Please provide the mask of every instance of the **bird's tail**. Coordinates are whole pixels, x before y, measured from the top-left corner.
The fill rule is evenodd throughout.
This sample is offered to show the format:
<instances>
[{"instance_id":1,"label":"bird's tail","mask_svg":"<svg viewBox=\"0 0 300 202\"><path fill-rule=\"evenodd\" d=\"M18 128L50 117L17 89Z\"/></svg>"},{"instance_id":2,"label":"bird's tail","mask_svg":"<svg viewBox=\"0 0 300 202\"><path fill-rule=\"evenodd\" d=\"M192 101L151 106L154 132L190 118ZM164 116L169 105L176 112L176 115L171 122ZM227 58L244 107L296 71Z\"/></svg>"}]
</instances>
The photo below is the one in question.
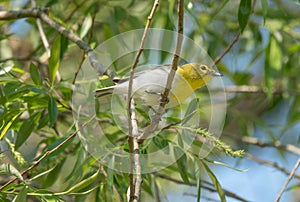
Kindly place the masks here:
<instances>
[{"instance_id":1,"label":"bird's tail","mask_svg":"<svg viewBox=\"0 0 300 202\"><path fill-rule=\"evenodd\" d=\"M109 86L111 87L107 87L95 90L94 93L94 95L96 98L101 97L112 94L115 86Z\"/></svg>"}]
</instances>

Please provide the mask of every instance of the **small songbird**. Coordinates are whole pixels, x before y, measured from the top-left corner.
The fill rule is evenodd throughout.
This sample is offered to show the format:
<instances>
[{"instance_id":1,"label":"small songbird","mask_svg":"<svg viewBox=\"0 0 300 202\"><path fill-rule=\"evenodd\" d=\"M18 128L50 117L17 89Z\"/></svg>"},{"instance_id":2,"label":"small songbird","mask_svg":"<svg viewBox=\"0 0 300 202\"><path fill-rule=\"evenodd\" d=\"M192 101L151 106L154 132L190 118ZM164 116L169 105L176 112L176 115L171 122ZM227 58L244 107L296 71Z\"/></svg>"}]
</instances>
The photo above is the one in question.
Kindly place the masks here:
<instances>
[{"instance_id":1,"label":"small songbird","mask_svg":"<svg viewBox=\"0 0 300 202\"><path fill-rule=\"evenodd\" d=\"M212 68L207 66L207 65L195 63L190 63L178 67L172 85L170 93L168 98L168 102L164 108L171 108L185 101L195 90L204 86L214 77L223 75L217 72ZM171 65L160 65L148 70L142 71L135 74L133 79L132 92L132 97L141 99L144 104L150 106L156 106L160 104L160 99L161 95L164 91L169 72L171 71ZM128 95L128 90L129 78L124 78L119 81L116 85L95 90L94 94L96 98L111 94Z\"/></svg>"}]
</instances>

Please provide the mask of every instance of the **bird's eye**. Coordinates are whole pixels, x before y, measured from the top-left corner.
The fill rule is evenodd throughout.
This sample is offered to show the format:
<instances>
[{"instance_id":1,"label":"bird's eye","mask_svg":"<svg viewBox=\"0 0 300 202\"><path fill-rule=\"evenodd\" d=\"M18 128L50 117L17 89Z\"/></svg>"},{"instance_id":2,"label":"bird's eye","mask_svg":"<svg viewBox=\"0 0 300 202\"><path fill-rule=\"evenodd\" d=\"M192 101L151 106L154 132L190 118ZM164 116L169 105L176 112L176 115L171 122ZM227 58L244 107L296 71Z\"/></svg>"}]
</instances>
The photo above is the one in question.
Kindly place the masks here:
<instances>
[{"instance_id":1,"label":"bird's eye","mask_svg":"<svg viewBox=\"0 0 300 202\"><path fill-rule=\"evenodd\" d=\"M199 67L203 70L206 70L206 66L203 65Z\"/></svg>"}]
</instances>

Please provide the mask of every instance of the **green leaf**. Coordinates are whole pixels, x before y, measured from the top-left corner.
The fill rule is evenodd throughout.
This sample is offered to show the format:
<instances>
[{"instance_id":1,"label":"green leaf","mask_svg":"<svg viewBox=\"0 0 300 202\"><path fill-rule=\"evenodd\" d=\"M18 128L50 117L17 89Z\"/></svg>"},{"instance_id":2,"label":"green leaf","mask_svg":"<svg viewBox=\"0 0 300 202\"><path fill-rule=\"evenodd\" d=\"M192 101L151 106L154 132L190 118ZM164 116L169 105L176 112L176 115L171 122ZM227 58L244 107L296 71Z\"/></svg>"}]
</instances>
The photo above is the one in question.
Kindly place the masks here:
<instances>
[{"instance_id":1,"label":"green leaf","mask_svg":"<svg viewBox=\"0 0 300 202\"><path fill-rule=\"evenodd\" d=\"M28 138L31 133L35 127L36 123L36 120L37 114L35 114L31 116L23 122L19 130L19 132L16 139L15 146L16 151Z\"/></svg>"},{"instance_id":2,"label":"green leaf","mask_svg":"<svg viewBox=\"0 0 300 202\"><path fill-rule=\"evenodd\" d=\"M176 159L177 159L176 163L177 163L178 170L183 181L188 184L190 183L188 177L187 173L188 171L187 162L187 158L185 154L179 147L175 146L174 149L174 154Z\"/></svg>"},{"instance_id":3,"label":"green leaf","mask_svg":"<svg viewBox=\"0 0 300 202\"><path fill-rule=\"evenodd\" d=\"M40 85L42 84L40 74L38 69L32 62L30 65L30 75L32 80L36 85Z\"/></svg>"},{"instance_id":4,"label":"green leaf","mask_svg":"<svg viewBox=\"0 0 300 202\"><path fill-rule=\"evenodd\" d=\"M282 54L280 46L277 40L273 37L271 37L270 40L270 59L271 57L270 64L271 68L275 70L273 71L277 71L281 69L282 65Z\"/></svg>"},{"instance_id":5,"label":"green leaf","mask_svg":"<svg viewBox=\"0 0 300 202\"><path fill-rule=\"evenodd\" d=\"M13 200L12 202L22 202L27 201L27 194L28 188L29 187L25 186L24 187L16 196Z\"/></svg>"},{"instance_id":6,"label":"green leaf","mask_svg":"<svg viewBox=\"0 0 300 202\"><path fill-rule=\"evenodd\" d=\"M62 194L68 194L76 192L81 190L85 188L94 182L95 182L98 177L99 177L100 169L98 171L89 177L76 184L72 187L68 189L68 190L61 193Z\"/></svg>"},{"instance_id":7,"label":"green leaf","mask_svg":"<svg viewBox=\"0 0 300 202\"><path fill-rule=\"evenodd\" d=\"M200 177L198 181L197 179L197 202L200 202L201 196L201 179Z\"/></svg>"},{"instance_id":8,"label":"green leaf","mask_svg":"<svg viewBox=\"0 0 300 202\"><path fill-rule=\"evenodd\" d=\"M57 72L59 67L60 61L60 54L61 40L61 36L59 35L54 42L51 48L51 54L49 60L49 70L50 78L53 84L54 80L55 82L56 74Z\"/></svg>"},{"instance_id":9,"label":"green leaf","mask_svg":"<svg viewBox=\"0 0 300 202\"><path fill-rule=\"evenodd\" d=\"M50 96L49 98L48 105L49 122L49 125L52 126L53 126L57 119L58 113L58 108L56 102L54 98Z\"/></svg>"},{"instance_id":10,"label":"green leaf","mask_svg":"<svg viewBox=\"0 0 300 202\"><path fill-rule=\"evenodd\" d=\"M0 140L2 140L2 139L13 123L22 113L23 112L19 112L11 118L8 122L6 122L3 128L1 126L0 130L1 128Z\"/></svg>"},{"instance_id":11,"label":"green leaf","mask_svg":"<svg viewBox=\"0 0 300 202\"><path fill-rule=\"evenodd\" d=\"M279 45L275 38L272 36L271 35L269 42L269 43L266 49L265 56L265 66L264 64L265 70L265 75L264 73L265 79L265 85L267 89L267 95L269 99L272 97L272 93L275 81L275 78L278 77L282 64L282 53Z\"/></svg>"},{"instance_id":12,"label":"green leaf","mask_svg":"<svg viewBox=\"0 0 300 202\"><path fill-rule=\"evenodd\" d=\"M50 171L45 180L44 180L42 185L44 189L45 188L48 187L52 185L57 181L57 177L55 176L59 176L60 173L65 161L65 159L64 159L56 165L55 168Z\"/></svg>"},{"instance_id":13,"label":"green leaf","mask_svg":"<svg viewBox=\"0 0 300 202\"><path fill-rule=\"evenodd\" d=\"M268 4L268 0L261 0L262 11L263 11L264 23L265 25L265 21L267 16Z\"/></svg>"},{"instance_id":14,"label":"green leaf","mask_svg":"<svg viewBox=\"0 0 300 202\"><path fill-rule=\"evenodd\" d=\"M184 120L182 124L183 125L188 122L191 118L193 118L195 113L197 113L199 106L198 98L196 98L192 100L189 104L184 117Z\"/></svg>"},{"instance_id":15,"label":"green leaf","mask_svg":"<svg viewBox=\"0 0 300 202\"><path fill-rule=\"evenodd\" d=\"M249 16L250 16L251 10L251 0L241 0L240 3L238 11L238 20L241 32L243 32L243 31L245 28L247 24Z\"/></svg>"},{"instance_id":16,"label":"green leaf","mask_svg":"<svg viewBox=\"0 0 300 202\"><path fill-rule=\"evenodd\" d=\"M92 25L92 19L91 15L87 15L82 24L80 32L80 38L82 38L86 36Z\"/></svg>"},{"instance_id":17,"label":"green leaf","mask_svg":"<svg viewBox=\"0 0 300 202\"><path fill-rule=\"evenodd\" d=\"M19 180L24 182L23 176L21 174L15 167L10 164L3 164L1 165L0 166L0 174L10 174L18 178Z\"/></svg>"},{"instance_id":18,"label":"green leaf","mask_svg":"<svg viewBox=\"0 0 300 202\"><path fill-rule=\"evenodd\" d=\"M215 187L222 202L226 202L226 199L225 194L219 182L214 174L208 166L202 161L201 162L206 171L208 175Z\"/></svg>"}]
</instances>

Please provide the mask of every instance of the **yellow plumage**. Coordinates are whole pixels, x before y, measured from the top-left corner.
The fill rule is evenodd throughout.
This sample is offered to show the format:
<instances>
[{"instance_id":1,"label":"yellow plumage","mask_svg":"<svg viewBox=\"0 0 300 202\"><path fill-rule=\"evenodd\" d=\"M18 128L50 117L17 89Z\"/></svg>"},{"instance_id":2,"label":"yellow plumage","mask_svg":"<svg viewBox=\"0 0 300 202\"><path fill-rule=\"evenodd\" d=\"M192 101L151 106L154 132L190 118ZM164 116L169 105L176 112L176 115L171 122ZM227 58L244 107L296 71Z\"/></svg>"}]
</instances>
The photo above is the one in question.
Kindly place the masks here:
<instances>
[{"instance_id":1,"label":"yellow plumage","mask_svg":"<svg viewBox=\"0 0 300 202\"><path fill-rule=\"evenodd\" d=\"M206 83L210 81L212 77L217 76L221 76L221 74L212 69L212 68L202 64L194 63L190 63L182 66L178 66L169 96L169 101L166 105L166 108L170 108L175 106L183 102L197 89L203 87ZM147 105L151 106L155 106L159 105L161 93L164 91L168 75L171 69L171 65L161 65L163 66L158 66L152 69L143 71L135 74L133 81L132 92L133 92L132 97L141 99ZM96 97L101 97L113 93L118 94L122 94L127 95L128 91L128 78L122 80L114 86L98 89L94 92Z\"/></svg>"}]
</instances>

